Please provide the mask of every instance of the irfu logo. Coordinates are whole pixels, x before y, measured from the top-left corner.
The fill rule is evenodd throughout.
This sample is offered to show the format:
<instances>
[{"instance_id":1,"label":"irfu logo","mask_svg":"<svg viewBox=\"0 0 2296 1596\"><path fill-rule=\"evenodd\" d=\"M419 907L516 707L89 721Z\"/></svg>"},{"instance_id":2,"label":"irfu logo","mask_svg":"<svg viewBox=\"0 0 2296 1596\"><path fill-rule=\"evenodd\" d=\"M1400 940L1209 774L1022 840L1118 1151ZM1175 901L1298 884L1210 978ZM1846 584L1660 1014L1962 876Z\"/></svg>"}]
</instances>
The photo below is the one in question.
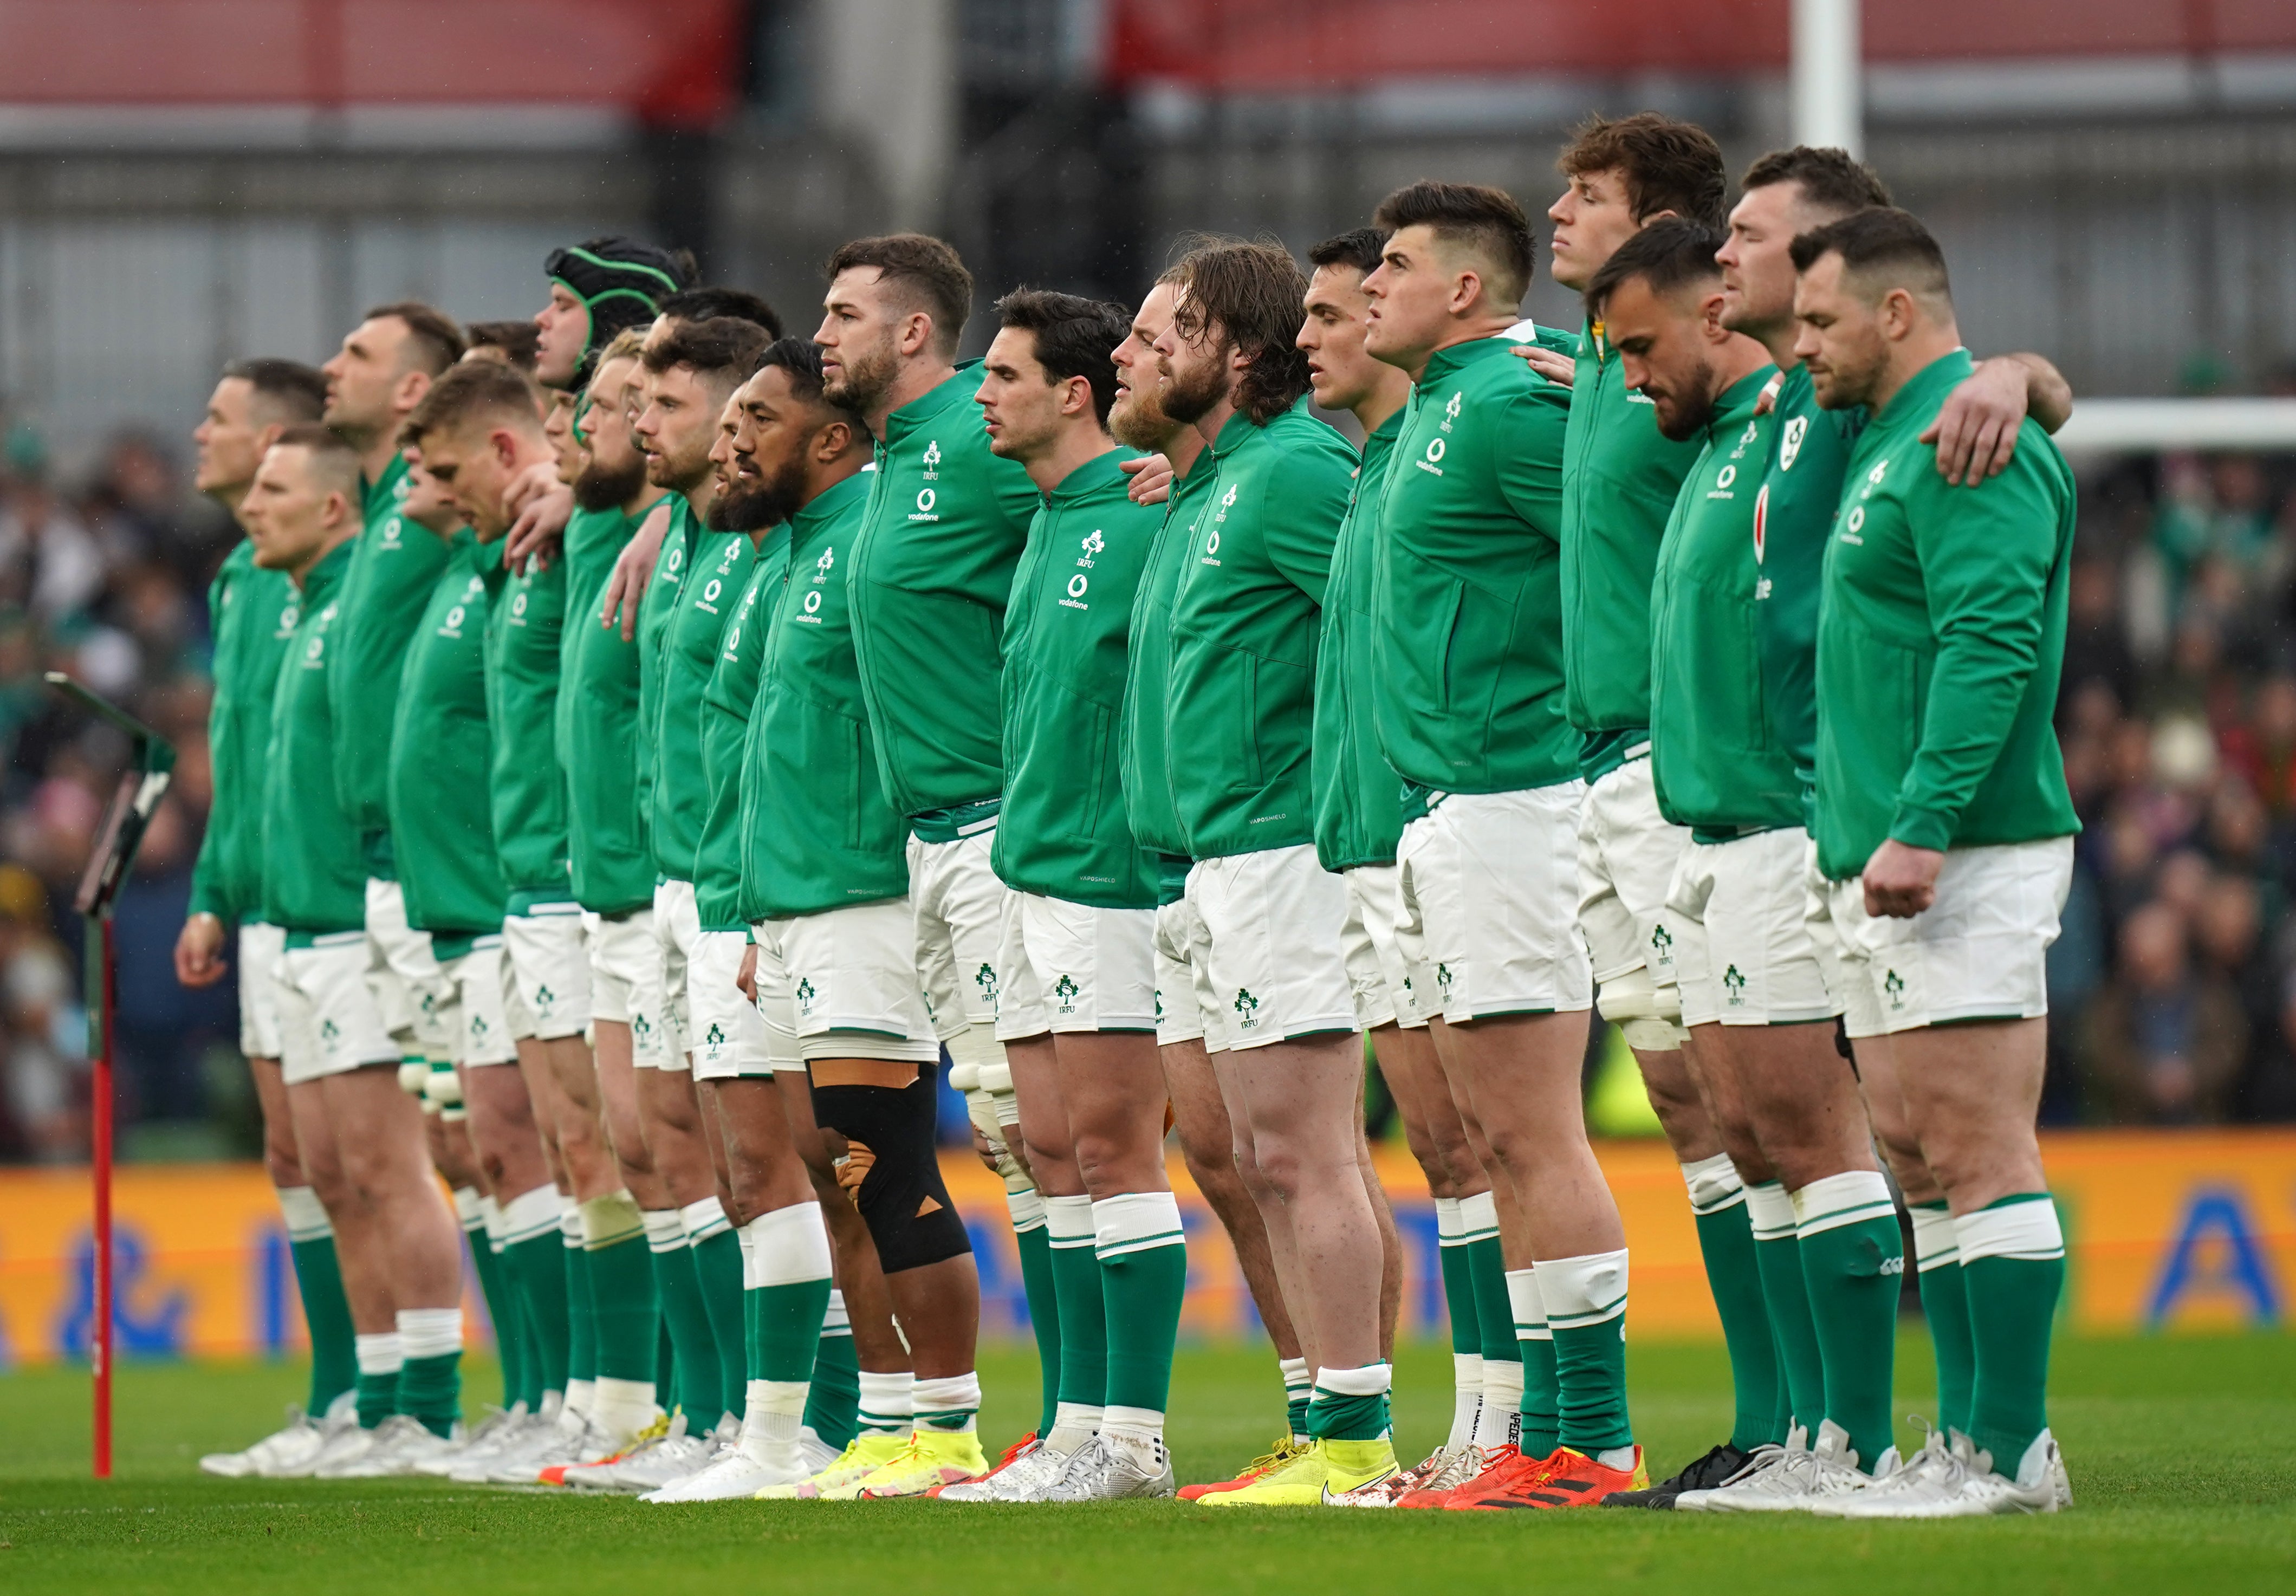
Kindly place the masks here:
<instances>
[{"instance_id":1,"label":"irfu logo","mask_svg":"<svg viewBox=\"0 0 2296 1596\"><path fill-rule=\"evenodd\" d=\"M825 547L816 562L816 576L815 579L816 584L825 583L835 564L833 546Z\"/></svg>"},{"instance_id":2,"label":"irfu logo","mask_svg":"<svg viewBox=\"0 0 2296 1596\"><path fill-rule=\"evenodd\" d=\"M1257 1013L1261 1003L1246 988L1239 988L1231 1007L1240 1017L1240 1028L1246 1030L1257 1028Z\"/></svg>"},{"instance_id":3,"label":"irfu logo","mask_svg":"<svg viewBox=\"0 0 2296 1596\"><path fill-rule=\"evenodd\" d=\"M1886 970L1883 985L1893 1011L1901 1011L1904 1007L1902 996L1906 983L1899 974L1893 968Z\"/></svg>"},{"instance_id":4,"label":"irfu logo","mask_svg":"<svg viewBox=\"0 0 2296 1596\"><path fill-rule=\"evenodd\" d=\"M1078 568L1092 569L1095 562L1095 556L1104 550L1105 544L1102 532L1095 528L1081 541L1082 555L1077 561Z\"/></svg>"},{"instance_id":5,"label":"irfu logo","mask_svg":"<svg viewBox=\"0 0 2296 1596\"><path fill-rule=\"evenodd\" d=\"M1673 937L1664 923L1655 923L1649 940L1653 963L1660 968L1672 968Z\"/></svg>"},{"instance_id":6,"label":"irfu logo","mask_svg":"<svg viewBox=\"0 0 2296 1596\"><path fill-rule=\"evenodd\" d=\"M1446 1002L1449 999L1454 981L1453 972L1449 969L1447 962L1439 962L1436 970L1438 983Z\"/></svg>"},{"instance_id":7,"label":"irfu logo","mask_svg":"<svg viewBox=\"0 0 2296 1596\"><path fill-rule=\"evenodd\" d=\"M535 999L536 1007L546 1017L554 1004L555 995L552 989L545 984L537 989Z\"/></svg>"},{"instance_id":8,"label":"irfu logo","mask_svg":"<svg viewBox=\"0 0 2296 1596\"><path fill-rule=\"evenodd\" d=\"M650 1019L643 1013L634 1013L631 1017L630 1025L635 1037L642 1040L652 1036L654 1027Z\"/></svg>"},{"instance_id":9,"label":"irfu logo","mask_svg":"<svg viewBox=\"0 0 2296 1596\"><path fill-rule=\"evenodd\" d=\"M795 994L801 1011L809 1013L816 991L808 978L800 977L797 984Z\"/></svg>"},{"instance_id":10,"label":"irfu logo","mask_svg":"<svg viewBox=\"0 0 2296 1596\"><path fill-rule=\"evenodd\" d=\"M713 1049L723 1046L726 1040L726 1033L718 1023L713 1022L706 1034L705 1040L708 1045Z\"/></svg>"},{"instance_id":11,"label":"irfu logo","mask_svg":"<svg viewBox=\"0 0 2296 1596\"><path fill-rule=\"evenodd\" d=\"M942 459L942 453L937 439L929 441L922 457L924 479L928 480L937 480L939 465Z\"/></svg>"},{"instance_id":12,"label":"irfu logo","mask_svg":"<svg viewBox=\"0 0 2296 1596\"><path fill-rule=\"evenodd\" d=\"M1746 978L1734 962L1726 967L1721 981L1728 992L1727 1003L1732 1006L1742 1006Z\"/></svg>"},{"instance_id":13,"label":"irfu logo","mask_svg":"<svg viewBox=\"0 0 2296 1596\"><path fill-rule=\"evenodd\" d=\"M322 1042L331 1046L339 1040L340 1034L339 1028L332 1019L322 1020L319 1032Z\"/></svg>"},{"instance_id":14,"label":"irfu logo","mask_svg":"<svg viewBox=\"0 0 2296 1596\"><path fill-rule=\"evenodd\" d=\"M996 970L990 964L984 962L978 969L973 978L977 987L985 1001L994 1006L998 997L998 981Z\"/></svg>"},{"instance_id":15,"label":"irfu logo","mask_svg":"<svg viewBox=\"0 0 2296 1596\"><path fill-rule=\"evenodd\" d=\"M1072 1015L1075 1011L1075 1000L1080 990L1077 983L1067 974L1062 974L1054 988L1054 995L1059 1001L1060 1012Z\"/></svg>"}]
</instances>

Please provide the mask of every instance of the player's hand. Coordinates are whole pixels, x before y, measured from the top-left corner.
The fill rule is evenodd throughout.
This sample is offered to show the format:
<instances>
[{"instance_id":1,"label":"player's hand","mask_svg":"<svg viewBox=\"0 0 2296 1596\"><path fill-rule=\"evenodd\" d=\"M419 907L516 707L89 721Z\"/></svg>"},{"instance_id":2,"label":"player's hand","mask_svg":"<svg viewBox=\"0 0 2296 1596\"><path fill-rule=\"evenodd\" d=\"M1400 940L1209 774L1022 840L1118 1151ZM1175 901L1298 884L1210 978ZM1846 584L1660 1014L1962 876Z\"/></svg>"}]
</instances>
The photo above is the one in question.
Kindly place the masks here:
<instances>
[{"instance_id":1,"label":"player's hand","mask_svg":"<svg viewBox=\"0 0 2296 1596\"><path fill-rule=\"evenodd\" d=\"M2012 460L2029 403L2028 372L2019 362L2004 358L1979 363L1972 375L1953 388L1934 420L1919 437L1919 442L1936 445L1937 469L1948 485L1973 485L2003 471Z\"/></svg>"},{"instance_id":2,"label":"player's hand","mask_svg":"<svg viewBox=\"0 0 2296 1596\"><path fill-rule=\"evenodd\" d=\"M1166 456L1160 453L1120 462L1119 469L1134 479L1128 488L1131 501L1145 507L1163 503L1168 498L1175 475L1171 463Z\"/></svg>"},{"instance_id":3,"label":"player's hand","mask_svg":"<svg viewBox=\"0 0 2296 1596\"><path fill-rule=\"evenodd\" d=\"M1911 847L1893 839L1887 839L1873 853L1862 874L1866 913L1878 917L1910 918L1927 910L1935 902L1935 884L1946 855L1940 851Z\"/></svg>"},{"instance_id":4,"label":"player's hand","mask_svg":"<svg viewBox=\"0 0 2296 1596\"><path fill-rule=\"evenodd\" d=\"M988 1140L977 1125L972 1127L972 1148L981 1163L993 1172L1002 1174L999 1165L999 1150Z\"/></svg>"},{"instance_id":5,"label":"player's hand","mask_svg":"<svg viewBox=\"0 0 2296 1596\"><path fill-rule=\"evenodd\" d=\"M745 946L735 984L747 1000L754 1006L758 1001L756 983L758 952L756 945L750 944Z\"/></svg>"},{"instance_id":6,"label":"player's hand","mask_svg":"<svg viewBox=\"0 0 2296 1596\"><path fill-rule=\"evenodd\" d=\"M212 913L200 913L187 918L174 949L175 970L179 983L186 987L201 988L216 984L228 971L229 964L220 956L226 933L220 919Z\"/></svg>"},{"instance_id":7,"label":"player's hand","mask_svg":"<svg viewBox=\"0 0 2296 1596\"><path fill-rule=\"evenodd\" d=\"M1511 345L1508 352L1523 359L1525 363L1552 383L1566 388L1572 387L1575 380L1575 359L1538 345Z\"/></svg>"},{"instance_id":8,"label":"player's hand","mask_svg":"<svg viewBox=\"0 0 2296 1596\"><path fill-rule=\"evenodd\" d=\"M513 519L505 540L504 562L513 572L524 572L530 561L536 569L545 569L552 562L574 509L571 487L559 480L554 465L539 462L522 471L504 492L504 507Z\"/></svg>"},{"instance_id":9,"label":"player's hand","mask_svg":"<svg viewBox=\"0 0 2296 1596\"><path fill-rule=\"evenodd\" d=\"M1781 372L1773 374L1759 395L1754 413L1758 416L1769 414L1775 410L1777 395L1781 389L1784 374Z\"/></svg>"},{"instance_id":10,"label":"player's hand","mask_svg":"<svg viewBox=\"0 0 2296 1596\"><path fill-rule=\"evenodd\" d=\"M605 592L600 625L611 628L618 623L624 641L635 639L639 607L670 521L670 510L666 503L652 512L619 555Z\"/></svg>"}]
</instances>

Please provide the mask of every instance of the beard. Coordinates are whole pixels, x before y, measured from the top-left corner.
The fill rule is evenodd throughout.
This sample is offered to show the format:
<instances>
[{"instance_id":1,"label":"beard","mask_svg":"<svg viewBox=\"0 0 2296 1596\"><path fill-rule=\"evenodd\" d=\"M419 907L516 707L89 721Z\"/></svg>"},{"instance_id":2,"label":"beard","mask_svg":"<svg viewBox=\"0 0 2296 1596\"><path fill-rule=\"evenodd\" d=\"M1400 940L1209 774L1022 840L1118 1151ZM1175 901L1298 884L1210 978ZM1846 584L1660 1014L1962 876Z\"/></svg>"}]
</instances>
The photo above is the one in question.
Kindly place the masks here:
<instances>
[{"instance_id":1,"label":"beard","mask_svg":"<svg viewBox=\"0 0 2296 1596\"><path fill-rule=\"evenodd\" d=\"M1217 350L1218 358L1208 361L1187 374L1176 371L1166 383L1159 398L1159 407L1172 422L1193 426L1227 394L1226 361L1227 345Z\"/></svg>"},{"instance_id":2,"label":"beard","mask_svg":"<svg viewBox=\"0 0 2296 1596\"><path fill-rule=\"evenodd\" d=\"M791 460L775 474L739 479L711 504L705 520L712 531L751 533L788 521L802 506L804 471L802 461Z\"/></svg>"},{"instance_id":3,"label":"beard","mask_svg":"<svg viewBox=\"0 0 2296 1596\"><path fill-rule=\"evenodd\" d=\"M594 457L578 472L571 486L576 504L582 510L596 512L619 508L636 496L645 485L645 462L643 455L633 453L627 466L612 470L600 464Z\"/></svg>"},{"instance_id":4,"label":"beard","mask_svg":"<svg viewBox=\"0 0 2296 1596\"><path fill-rule=\"evenodd\" d=\"M1107 420L1111 434L1121 444L1138 449L1160 450L1171 436L1177 423L1165 411L1160 389L1128 389L1120 394Z\"/></svg>"},{"instance_id":5,"label":"beard","mask_svg":"<svg viewBox=\"0 0 2296 1596\"><path fill-rule=\"evenodd\" d=\"M890 332L877 346L858 357L849 357L842 366L842 375L835 381L824 383L823 397L831 405L859 415L873 408L890 389L898 376L898 364Z\"/></svg>"},{"instance_id":6,"label":"beard","mask_svg":"<svg viewBox=\"0 0 2296 1596\"><path fill-rule=\"evenodd\" d=\"M1686 441L1703 430L1711 422L1716 411L1713 371L1710 364L1701 361L1678 396L1669 396L1670 405L1660 408L1658 419L1661 434L1671 441Z\"/></svg>"}]
</instances>

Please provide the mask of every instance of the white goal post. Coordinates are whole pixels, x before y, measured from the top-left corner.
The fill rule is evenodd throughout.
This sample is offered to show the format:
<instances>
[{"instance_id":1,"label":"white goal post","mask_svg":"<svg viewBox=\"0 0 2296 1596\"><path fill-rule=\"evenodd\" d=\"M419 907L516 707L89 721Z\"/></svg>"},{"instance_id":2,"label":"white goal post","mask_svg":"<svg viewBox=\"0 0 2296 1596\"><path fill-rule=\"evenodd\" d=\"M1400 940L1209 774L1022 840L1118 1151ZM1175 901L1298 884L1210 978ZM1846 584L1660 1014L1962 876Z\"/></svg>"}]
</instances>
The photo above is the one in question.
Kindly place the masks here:
<instances>
[{"instance_id":1,"label":"white goal post","mask_svg":"<svg viewBox=\"0 0 2296 1596\"><path fill-rule=\"evenodd\" d=\"M2072 415L2055 438L2067 454L2137 453L2161 450L2296 451L2296 398L2085 398L2076 396Z\"/></svg>"}]
</instances>

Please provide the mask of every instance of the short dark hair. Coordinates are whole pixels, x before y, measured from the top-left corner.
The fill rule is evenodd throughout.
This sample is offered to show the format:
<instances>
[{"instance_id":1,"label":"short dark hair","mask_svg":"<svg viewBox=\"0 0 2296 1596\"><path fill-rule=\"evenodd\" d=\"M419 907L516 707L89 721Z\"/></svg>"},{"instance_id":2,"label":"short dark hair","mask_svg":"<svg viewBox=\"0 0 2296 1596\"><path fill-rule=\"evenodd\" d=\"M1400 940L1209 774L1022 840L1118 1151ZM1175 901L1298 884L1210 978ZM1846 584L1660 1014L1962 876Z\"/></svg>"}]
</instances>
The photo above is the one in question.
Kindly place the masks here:
<instances>
[{"instance_id":1,"label":"short dark hair","mask_svg":"<svg viewBox=\"0 0 2296 1596\"><path fill-rule=\"evenodd\" d=\"M742 289L707 285L674 292L659 301L656 315L690 322L730 317L749 321L765 329L775 340L782 337L783 327L780 317L762 297Z\"/></svg>"},{"instance_id":2,"label":"short dark hair","mask_svg":"<svg viewBox=\"0 0 2296 1596\"><path fill-rule=\"evenodd\" d=\"M867 428L859 414L826 397L821 348L807 339L784 335L767 346L758 357L756 369L760 372L772 366L784 370L791 389L801 398L825 408L855 428L857 437L867 438Z\"/></svg>"},{"instance_id":3,"label":"short dark hair","mask_svg":"<svg viewBox=\"0 0 2296 1596\"><path fill-rule=\"evenodd\" d=\"M523 430L538 429L539 389L529 375L505 362L493 360L463 361L434 381L402 426L398 438L402 446L418 446L424 438L481 420L513 421Z\"/></svg>"},{"instance_id":4,"label":"short dark hair","mask_svg":"<svg viewBox=\"0 0 2296 1596\"><path fill-rule=\"evenodd\" d=\"M317 369L294 361L273 357L258 357L230 362L223 370L222 377L249 382L258 408L266 413L267 420L289 423L316 422L324 412L326 395L326 379Z\"/></svg>"},{"instance_id":5,"label":"short dark hair","mask_svg":"<svg viewBox=\"0 0 2296 1596\"><path fill-rule=\"evenodd\" d=\"M1222 339L1246 355L1249 365L1236 389L1236 405L1255 425L1264 425L1291 407L1309 387L1307 356L1295 344L1308 281L1287 250L1274 239L1253 241L1210 237L1199 240L1160 278L1176 290L1175 325L1181 335L1194 342L1217 329Z\"/></svg>"},{"instance_id":6,"label":"short dark hair","mask_svg":"<svg viewBox=\"0 0 2296 1596\"><path fill-rule=\"evenodd\" d=\"M407 350L410 368L423 370L433 378L441 374L465 354L469 343L461 326L443 313L424 303L410 300L385 304L367 309L364 320L395 318L400 320L408 331Z\"/></svg>"},{"instance_id":7,"label":"short dark hair","mask_svg":"<svg viewBox=\"0 0 2296 1596\"><path fill-rule=\"evenodd\" d=\"M704 320L678 322L667 336L644 351L643 363L648 372L660 374L679 367L689 367L706 379L731 389L756 370L759 357L775 340L763 326L742 318L720 316Z\"/></svg>"},{"instance_id":8,"label":"short dark hair","mask_svg":"<svg viewBox=\"0 0 2296 1596\"><path fill-rule=\"evenodd\" d=\"M1489 269L1491 297L1512 308L1519 305L1530 282L1534 268L1535 246L1529 217L1520 204L1503 190L1488 185L1423 180L1392 192L1380 205L1374 217L1378 225L1395 232L1412 225L1427 225L1440 241L1467 246L1481 257Z\"/></svg>"},{"instance_id":9,"label":"short dark hair","mask_svg":"<svg viewBox=\"0 0 2296 1596\"><path fill-rule=\"evenodd\" d=\"M1312 267L1352 266L1366 276L1380 266L1390 232L1386 226L1371 225L1354 228L1322 241L1310 248L1307 254Z\"/></svg>"},{"instance_id":10,"label":"short dark hair","mask_svg":"<svg viewBox=\"0 0 2296 1596\"><path fill-rule=\"evenodd\" d=\"M1128 334L1132 315L1123 306L1055 291L1022 288L1007 294L996 303L1002 328L1029 331L1033 336L1035 357L1050 381L1057 383L1079 376L1088 381L1096 419L1104 430L1118 384L1111 354Z\"/></svg>"},{"instance_id":11,"label":"short dark hair","mask_svg":"<svg viewBox=\"0 0 2296 1596\"><path fill-rule=\"evenodd\" d=\"M1632 279L1642 279L1654 295L1669 295L1685 286L1716 281L1721 270L1715 258L1726 237L1714 228L1678 217L1663 217L1636 233L1619 247L1588 282L1583 297L1589 321L1601 321L1607 300L1619 286Z\"/></svg>"},{"instance_id":12,"label":"short dark hair","mask_svg":"<svg viewBox=\"0 0 2296 1596\"><path fill-rule=\"evenodd\" d=\"M1763 154L1748 168L1740 184L1743 192L1788 182L1798 185L1804 203L1837 217L1871 207L1889 207L1892 202L1888 188L1873 168L1840 148L1799 145Z\"/></svg>"},{"instance_id":13,"label":"short dark hair","mask_svg":"<svg viewBox=\"0 0 2296 1596\"><path fill-rule=\"evenodd\" d=\"M1631 211L1636 221L1667 210L1719 230L1726 219L1726 183L1721 150L1711 136L1693 124L1650 111L1617 119L1592 116L1576 128L1558 159L1558 168L1571 177L1607 170L1619 170L1624 180Z\"/></svg>"},{"instance_id":14,"label":"short dark hair","mask_svg":"<svg viewBox=\"0 0 2296 1596\"><path fill-rule=\"evenodd\" d=\"M468 324L468 348L464 355L482 349L496 351L503 361L530 374L537 364L539 349L539 329L530 318L519 320L477 322Z\"/></svg>"},{"instance_id":15,"label":"short dark hair","mask_svg":"<svg viewBox=\"0 0 2296 1596\"><path fill-rule=\"evenodd\" d=\"M1791 257L1798 272L1806 272L1827 253L1838 253L1842 258L1845 276L1855 276L1866 287L1901 287L1951 302L1949 278L1943 252L1924 225L1909 212L1896 208L1874 207L1862 209L1797 236L1791 244Z\"/></svg>"},{"instance_id":16,"label":"short dark hair","mask_svg":"<svg viewBox=\"0 0 2296 1596\"><path fill-rule=\"evenodd\" d=\"M271 446L292 446L307 450L315 467L332 479L334 487L350 497L354 512L358 509L362 468L358 452L334 430L316 422L299 422L284 429Z\"/></svg>"},{"instance_id":17,"label":"short dark hair","mask_svg":"<svg viewBox=\"0 0 2296 1596\"><path fill-rule=\"evenodd\" d=\"M925 311L932 320L934 345L944 356L955 351L972 306L974 281L955 248L937 238L912 232L854 240L840 247L827 262L826 274L832 280L846 270L867 266L878 268L882 283L898 284L914 308Z\"/></svg>"}]
</instances>

